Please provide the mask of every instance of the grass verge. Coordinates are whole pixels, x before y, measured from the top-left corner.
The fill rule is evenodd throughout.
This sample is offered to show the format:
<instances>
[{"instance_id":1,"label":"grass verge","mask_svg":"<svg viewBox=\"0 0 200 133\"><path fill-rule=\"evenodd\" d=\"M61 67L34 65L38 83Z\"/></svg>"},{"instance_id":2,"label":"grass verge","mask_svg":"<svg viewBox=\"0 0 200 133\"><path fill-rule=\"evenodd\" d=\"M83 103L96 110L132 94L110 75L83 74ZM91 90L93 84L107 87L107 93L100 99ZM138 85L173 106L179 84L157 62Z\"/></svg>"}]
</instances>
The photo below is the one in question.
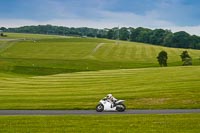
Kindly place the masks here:
<instances>
[{"instance_id":1,"label":"grass verge","mask_svg":"<svg viewBox=\"0 0 200 133\"><path fill-rule=\"evenodd\" d=\"M64 132L93 132L97 133L106 132L122 132L131 133L135 132L140 133L156 133L160 132L165 133L198 133L200 129L200 114L173 114L169 115L95 115L89 115L85 116L81 115L77 115L55 116L0 116L0 132L19 133L35 132L40 133L49 132L53 133Z\"/></svg>"}]
</instances>

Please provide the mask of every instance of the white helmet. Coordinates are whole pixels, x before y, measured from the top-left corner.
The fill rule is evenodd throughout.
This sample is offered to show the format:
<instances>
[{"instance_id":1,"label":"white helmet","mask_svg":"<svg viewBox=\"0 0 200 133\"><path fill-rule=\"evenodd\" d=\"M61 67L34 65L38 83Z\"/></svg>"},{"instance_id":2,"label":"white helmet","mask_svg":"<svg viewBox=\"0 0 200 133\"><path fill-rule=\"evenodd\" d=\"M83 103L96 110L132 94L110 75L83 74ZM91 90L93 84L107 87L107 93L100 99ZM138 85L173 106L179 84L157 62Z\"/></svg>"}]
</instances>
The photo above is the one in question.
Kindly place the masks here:
<instances>
[{"instance_id":1,"label":"white helmet","mask_svg":"<svg viewBox=\"0 0 200 133\"><path fill-rule=\"evenodd\" d=\"M107 97L110 98L112 97L112 94L108 94Z\"/></svg>"}]
</instances>

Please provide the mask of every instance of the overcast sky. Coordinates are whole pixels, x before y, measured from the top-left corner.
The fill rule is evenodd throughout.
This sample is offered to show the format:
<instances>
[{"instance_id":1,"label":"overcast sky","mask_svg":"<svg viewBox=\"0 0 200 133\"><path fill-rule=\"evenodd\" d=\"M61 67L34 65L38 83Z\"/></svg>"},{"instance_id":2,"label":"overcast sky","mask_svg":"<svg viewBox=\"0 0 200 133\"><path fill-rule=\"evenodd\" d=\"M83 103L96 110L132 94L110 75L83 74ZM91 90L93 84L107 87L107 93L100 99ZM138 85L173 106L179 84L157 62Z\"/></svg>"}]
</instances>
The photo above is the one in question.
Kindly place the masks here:
<instances>
[{"instance_id":1,"label":"overcast sky","mask_svg":"<svg viewBox=\"0 0 200 133\"><path fill-rule=\"evenodd\" d=\"M0 5L0 27L17 27L27 25L31 25L48 24L71 27L83 27L100 28L125 27L144 27L153 29L158 28L169 29L173 31L185 31L191 34L195 34L200 36L200 0L1 0Z\"/></svg>"}]
</instances>

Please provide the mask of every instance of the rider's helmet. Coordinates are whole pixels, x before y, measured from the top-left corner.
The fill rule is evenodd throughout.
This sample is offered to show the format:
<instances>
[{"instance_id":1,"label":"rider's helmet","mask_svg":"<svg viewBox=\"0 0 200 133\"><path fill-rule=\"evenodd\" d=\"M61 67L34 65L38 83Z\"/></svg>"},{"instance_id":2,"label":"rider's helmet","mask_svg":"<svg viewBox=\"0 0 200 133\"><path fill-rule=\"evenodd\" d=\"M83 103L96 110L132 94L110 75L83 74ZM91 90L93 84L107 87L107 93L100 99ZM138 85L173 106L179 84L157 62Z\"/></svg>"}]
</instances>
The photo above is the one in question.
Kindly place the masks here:
<instances>
[{"instance_id":1,"label":"rider's helmet","mask_svg":"<svg viewBox=\"0 0 200 133\"><path fill-rule=\"evenodd\" d=\"M112 96L112 94L108 94L107 97L107 98L111 98Z\"/></svg>"}]
</instances>

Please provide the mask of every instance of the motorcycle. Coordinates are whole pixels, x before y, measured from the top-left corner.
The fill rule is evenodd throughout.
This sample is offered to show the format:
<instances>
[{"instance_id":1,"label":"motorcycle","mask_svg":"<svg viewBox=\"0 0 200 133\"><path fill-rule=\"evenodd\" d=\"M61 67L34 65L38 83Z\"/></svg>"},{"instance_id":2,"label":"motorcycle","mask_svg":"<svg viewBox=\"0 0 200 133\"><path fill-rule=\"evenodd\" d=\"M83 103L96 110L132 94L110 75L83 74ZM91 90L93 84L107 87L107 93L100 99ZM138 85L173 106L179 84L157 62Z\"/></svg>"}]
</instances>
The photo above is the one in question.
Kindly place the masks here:
<instances>
[{"instance_id":1,"label":"motorcycle","mask_svg":"<svg viewBox=\"0 0 200 133\"><path fill-rule=\"evenodd\" d=\"M126 100L118 100L114 103L112 103L105 99L102 99L98 102L100 103L96 106L96 110L97 112L108 111L115 111L122 112L126 110L126 106L122 103Z\"/></svg>"}]
</instances>

